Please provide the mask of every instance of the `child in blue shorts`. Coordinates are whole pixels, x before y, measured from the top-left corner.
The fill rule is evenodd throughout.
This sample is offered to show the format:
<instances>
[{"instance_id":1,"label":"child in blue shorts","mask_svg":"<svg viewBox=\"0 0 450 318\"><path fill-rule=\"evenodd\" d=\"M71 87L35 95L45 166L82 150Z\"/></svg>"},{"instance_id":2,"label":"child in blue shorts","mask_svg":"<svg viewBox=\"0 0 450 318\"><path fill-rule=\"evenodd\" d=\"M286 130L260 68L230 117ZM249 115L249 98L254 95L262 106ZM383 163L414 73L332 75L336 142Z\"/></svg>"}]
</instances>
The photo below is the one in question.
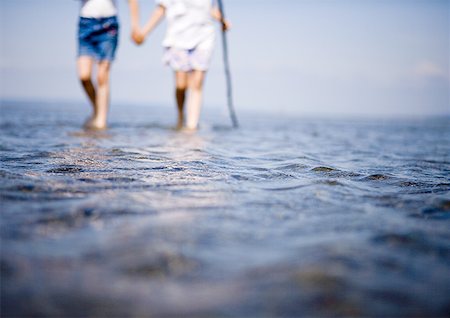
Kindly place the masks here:
<instances>
[{"instance_id":1,"label":"child in blue shorts","mask_svg":"<svg viewBox=\"0 0 450 318\"><path fill-rule=\"evenodd\" d=\"M119 24L117 16L117 9L116 0L81 0L81 5L78 34L78 56L77 65L79 78L93 108L92 116L87 120L84 126L89 129L105 129L107 125L107 116L109 105L109 100L110 88L109 81L111 65L115 58L116 50L118 45L119 33ZM135 1L129 0L131 12L132 27L133 31L137 29L137 6ZM92 81L92 71L95 62L97 69L96 86Z\"/></svg>"},{"instance_id":2,"label":"child in blue shorts","mask_svg":"<svg viewBox=\"0 0 450 318\"><path fill-rule=\"evenodd\" d=\"M190 130L197 130L202 100L204 78L210 62L215 40L215 29L213 23L213 18L222 23L223 30L227 30L229 26L228 22L223 19L219 10L212 0L156 0L157 6L144 27L139 30L133 29L133 38L137 44L141 44L145 38L158 24L166 15L168 25L163 45L165 51L163 61L175 71L175 93L178 111L178 117L177 128L184 128ZM184 105L187 91L187 117L184 116Z\"/></svg>"}]
</instances>

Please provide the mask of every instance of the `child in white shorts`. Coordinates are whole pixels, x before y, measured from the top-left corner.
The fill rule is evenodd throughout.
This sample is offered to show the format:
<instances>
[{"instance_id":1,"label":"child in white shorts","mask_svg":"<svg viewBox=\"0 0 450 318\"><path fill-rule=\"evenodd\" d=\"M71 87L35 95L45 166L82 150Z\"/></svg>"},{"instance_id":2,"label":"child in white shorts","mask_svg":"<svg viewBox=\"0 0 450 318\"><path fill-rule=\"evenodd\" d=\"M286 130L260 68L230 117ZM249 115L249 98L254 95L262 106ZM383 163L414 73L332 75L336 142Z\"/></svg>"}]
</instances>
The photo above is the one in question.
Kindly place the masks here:
<instances>
[{"instance_id":1,"label":"child in white shorts","mask_svg":"<svg viewBox=\"0 0 450 318\"><path fill-rule=\"evenodd\" d=\"M177 128L184 128L192 130L197 129L199 120L202 101L204 79L210 63L215 41L215 31L213 19L221 22L223 29L228 30L228 23L223 19L219 10L212 0L156 0L157 6L144 27L133 32L133 38L137 44L141 44L145 38L158 24L165 15L168 25L163 44L165 51L163 58L164 63L170 66L174 70L176 88L175 92L178 110L178 117ZM184 106L187 92L188 92L187 107L187 117L184 116Z\"/></svg>"}]
</instances>

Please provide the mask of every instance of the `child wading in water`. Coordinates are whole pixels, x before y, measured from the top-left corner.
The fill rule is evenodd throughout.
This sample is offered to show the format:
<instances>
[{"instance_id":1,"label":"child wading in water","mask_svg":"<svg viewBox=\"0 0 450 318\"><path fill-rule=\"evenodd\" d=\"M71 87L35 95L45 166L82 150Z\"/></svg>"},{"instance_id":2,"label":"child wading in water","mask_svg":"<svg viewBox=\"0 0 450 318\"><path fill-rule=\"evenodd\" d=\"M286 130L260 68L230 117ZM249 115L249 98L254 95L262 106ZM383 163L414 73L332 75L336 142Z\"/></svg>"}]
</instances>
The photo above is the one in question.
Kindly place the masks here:
<instances>
[{"instance_id":1,"label":"child wading in water","mask_svg":"<svg viewBox=\"0 0 450 318\"><path fill-rule=\"evenodd\" d=\"M156 0L157 6L151 15L148 21L142 29L133 31L133 39L137 44L141 44L149 33L156 27L163 17L167 17L168 26L163 44L165 50L163 61L175 71L175 93L178 110L178 116L177 129L185 128L191 130L197 129L202 101L204 78L210 62L215 40L215 29L213 23L213 18L222 24L223 30L227 30L229 26L228 22L224 20L217 6L213 5L212 0ZM187 117L184 116L184 107L187 91Z\"/></svg>"},{"instance_id":2,"label":"child wading in water","mask_svg":"<svg viewBox=\"0 0 450 318\"><path fill-rule=\"evenodd\" d=\"M109 105L109 100L110 88L109 81L111 65L115 57L116 50L118 45L119 31L119 24L117 16L117 11L116 0L81 0L81 5L78 34L78 56L77 65L79 78L86 93L92 105L93 111L92 116L85 122L84 127L90 129L105 129L107 125L107 116ZM129 0L132 22L133 32L138 32L137 27L137 22L138 10L135 0ZM96 86L92 81L92 72L95 61L97 68L97 76Z\"/></svg>"}]
</instances>

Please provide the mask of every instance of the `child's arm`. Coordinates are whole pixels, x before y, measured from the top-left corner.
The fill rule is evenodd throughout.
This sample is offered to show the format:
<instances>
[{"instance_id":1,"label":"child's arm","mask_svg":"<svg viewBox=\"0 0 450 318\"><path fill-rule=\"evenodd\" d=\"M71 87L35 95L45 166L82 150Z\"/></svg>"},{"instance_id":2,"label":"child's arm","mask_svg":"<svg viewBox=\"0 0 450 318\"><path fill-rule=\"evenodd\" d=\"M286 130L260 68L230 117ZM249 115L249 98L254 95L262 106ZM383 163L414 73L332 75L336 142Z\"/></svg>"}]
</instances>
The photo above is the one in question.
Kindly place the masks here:
<instances>
[{"instance_id":1,"label":"child's arm","mask_svg":"<svg viewBox=\"0 0 450 318\"><path fill-rule=\"evenodd\" d=\"M139 29L139 8L138 1L136 0L128 0L130 10L131 22L131 26L132 32L131 36L133 40L134 40L136 44L142 44L144 39L142 35L140 34Z\"/></svg>"},{"instance_id":2,"label":"child's arm","mask_svg":"<svg viewBox=\"0 0 450 318\"><path fill-rule=\"evenodd\" d=\"M219 9L218 7L214 7L211 11L211 15L213 19L214 19L221 23L223 32L224 31L228 31L230 28L230 24L227 20L223 18L222 14Z\"/></svg>"},{"instance_id":3,"label":"child's arm","mask_svg":"<svg viewBox=\"0 0 450 318\"><path fill-rule=\"evenodd\" d=\"M166 11L165 7L161 5L158 5L153 12L150 17L147 23L146 23L141 31L143 36L146 37L149 33L153 31L153 29L157 26L164 16Z\"/></svg>"},{"instance_id":4,"label":"child's arm","mask_svg":"<svg viewBox=\"0 0 450 318\"><path fill-rule=\"evenodd\" d=\"M139 28L139 8L138 1L136 0L128 0L130 11L131 20L131 24L132 30L135 30Z\"/></svg>"}]
</instances>

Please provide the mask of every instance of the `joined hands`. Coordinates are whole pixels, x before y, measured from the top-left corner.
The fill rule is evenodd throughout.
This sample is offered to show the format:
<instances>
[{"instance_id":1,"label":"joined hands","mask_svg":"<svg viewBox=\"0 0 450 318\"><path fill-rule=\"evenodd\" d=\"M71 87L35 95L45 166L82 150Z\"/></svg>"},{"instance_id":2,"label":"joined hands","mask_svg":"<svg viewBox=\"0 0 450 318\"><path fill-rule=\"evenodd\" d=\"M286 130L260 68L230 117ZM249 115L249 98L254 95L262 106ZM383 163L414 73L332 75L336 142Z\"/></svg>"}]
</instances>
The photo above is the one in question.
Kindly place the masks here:
<instances>
[{"instance_id":1,"label":"joined hands","mask_svg":"<svg viewBox=\"0 0 450 318\"><path fill-rule=\"evenodd\" d=\"M138 45L141 45L145 40L145 36L141 30L139 29L133 29L131 35L132 40Z\"/></svg>"},{"instance_id":2,"label":"joined hands","mask_svg":"<svg viewBox=\"0 0 450 318\"><path fill-rule=\"evenodd\" d=\"M221 19L220 24L221 22L222 30L222 31L227 32L225 31L229 31L231 27L231 23L227 20L223 19Z\"/></svg>"}]
</instances>

